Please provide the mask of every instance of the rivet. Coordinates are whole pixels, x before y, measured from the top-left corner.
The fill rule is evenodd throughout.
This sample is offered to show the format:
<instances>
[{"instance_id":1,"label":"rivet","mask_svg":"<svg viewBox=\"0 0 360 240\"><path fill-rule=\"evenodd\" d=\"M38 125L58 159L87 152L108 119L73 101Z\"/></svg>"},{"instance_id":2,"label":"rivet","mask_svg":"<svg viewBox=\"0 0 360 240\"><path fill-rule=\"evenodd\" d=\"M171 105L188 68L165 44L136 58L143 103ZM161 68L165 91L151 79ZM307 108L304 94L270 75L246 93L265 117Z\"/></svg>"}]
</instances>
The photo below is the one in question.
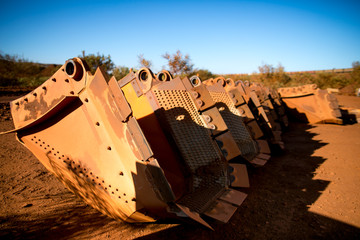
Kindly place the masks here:
<instances>
[{"instance_id":1,"label":"rivet","mask_svg":"<svg viewBox=\"0 0 360 240\"><path fill-rule=\"evenodd\" d=\"M123 193L124 196L126 196L126 193Z\"/></svg>"},{"instance_id":2,"label":"rivet","mask_svg":"<svg viewBox=\"0 0 360 240\"><path fill-rule=\"evenodd\" d=\"M130 200L135 202L136 200L136 198L133 198Z\"/></svg>"},{"instance_id":3,"label":"rivet","mask_svg":"<svg viewBox=\"0 0 360 240\"><path fill-rule=\"evenodd\" d=\"M108 150L112 150L111 149L110 145L109 147L107 147Z\"/></svg>"},{"instance_id":4,"label":"rivet","mask_svg":"<svg viewBox=\"0 0 360 240\"><path fill-rule=\"evenodd\" d=\"M98 122L95 123L97 124L95 125L100 126L100 123Z\"/></svg>"},{"instance_id":5,"label":"rivet","mask_svg":"<svg viewBox=\"0 0 360 240\"><path fill-rule=\"evenodd\" d=\"M125 174L121 171L119 174L119 175L123 176Z\"/></svg>"},{"instance_id":6,"label":"rivet","mask_svg":"<svg viewBox=\"0 0 360 240\"><path fill-rule=\"evenodd\" d=\"M32 93L34 94L32 95L36 97L37 95L37 93Z\"/></svg>"},{"instance_id":7,"label":"rivet","mask_svg":"<svg viewBox=\"0 0 360 240\"><path fill-rule=\"evenodd\" d=\"M28 102L28 99L26 98L23 99L25 100L23 101Z\"/></svg>"},{"instance_id":8,"label":"rivet","mask_svg":"<svg viewBox=\"0 0 360 240\"><path fill-rule=\"evenodd\" d=\"M16 102L15 105L19 106L19 102Z\"/></svg>"},{"instance_id":9,"label":"rivet","mask_svg":"<svg viewBox=\"0 0 360 240\"><path fill-rule=\"evenodd\" d=\"M74 95L74 91L71 91L70 94Z\"/></svg>"},{"instance_id":10,"label":"rivet","mask_svg":"<svg viewBox=\"0 0 360 240\"><path fill-rule=\"evenodd\" d=\"M48 89L45 87L45 86L41 88L46 91Z\"/></svg>"},{"instance_id":11,"label":"rivet","mask_svg":"<svg viewBox=\"0 0 360 240\"><path fill-rule=\"evenodd\" d=\"M84 99L85 101L86 102L90 101L86 98Z\"/></svg>"},{"instance_id":12,"label":"rivet","mask_svg":"<svg viewBox=\"0 0 360 240\"><path fill-rule=\"evenodd\" d=\"M69 83L69 80L67 79L65 79L65 82Z\"/></svg>"},{"instance_id":13,"label":"rivet","mask_svg":"<svg viewBox=\"0 0 360 240\"><path fill-rule=\"evenodd\" d=\"M55 82L56 82L56 78L52 78L52 81Z\"/></svg>"},{"instance_id":14,"label":"rivet","mask_svg":"<svg viewBox=\"0 0 360 240\"><path fill-rule=\"evenodd\" d=\"M199 99L196 101L199 106L203 106L204 104L205 103L201 100Z\"/></svg>"}]
</instances>

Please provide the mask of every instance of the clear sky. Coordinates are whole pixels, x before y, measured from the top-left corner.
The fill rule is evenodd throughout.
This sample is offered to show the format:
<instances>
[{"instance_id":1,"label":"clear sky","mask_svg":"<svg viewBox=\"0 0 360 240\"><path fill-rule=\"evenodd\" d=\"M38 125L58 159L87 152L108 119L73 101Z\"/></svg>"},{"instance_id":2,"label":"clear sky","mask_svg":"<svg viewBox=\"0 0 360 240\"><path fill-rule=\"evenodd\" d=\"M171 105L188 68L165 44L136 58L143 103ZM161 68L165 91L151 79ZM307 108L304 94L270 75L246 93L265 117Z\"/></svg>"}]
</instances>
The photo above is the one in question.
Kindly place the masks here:
<instances>
[{"instance_id":1,"label":"clear sky","mask_svg":"<svg viewBox=\"0 0 360 240\"><path fill-rule=\"evenodd\" d=\"M258 70L258 66L265 63L275 65L282 64L286 71L316 70L351 67L352 62L360 60L360 0L321 1L311 0L285 1L211 1L170 1L84 1L80 0L72 1L14 1L1 1L0 14L0 51L11 55L16 54L34 62L63 64L67 59L80 55L82 50L90 53L110 55L115 64L130 67L137 67L139 54L152 61L155 73L166 66L166 60L161 57L164 53L175 53L178 49L185 54L189 54L194 67L207 69L214 73L222 74L229 73L251 73Z\"/></svg>"}]
</instances>

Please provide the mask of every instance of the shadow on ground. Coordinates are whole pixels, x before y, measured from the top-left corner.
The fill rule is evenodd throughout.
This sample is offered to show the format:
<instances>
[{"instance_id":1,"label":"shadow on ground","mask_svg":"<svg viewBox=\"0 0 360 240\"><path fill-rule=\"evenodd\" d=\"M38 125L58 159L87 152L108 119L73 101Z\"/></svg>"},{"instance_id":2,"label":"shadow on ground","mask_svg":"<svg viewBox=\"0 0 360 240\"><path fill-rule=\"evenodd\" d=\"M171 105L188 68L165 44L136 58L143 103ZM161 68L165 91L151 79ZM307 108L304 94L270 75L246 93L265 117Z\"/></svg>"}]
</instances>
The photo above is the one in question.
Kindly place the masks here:
<instances>
[{"instance_id":1,"label":"shadow on ground","mask_svg":"<svg viewBox=\"0 0 360 240\"><path fill-rule=\"evenodd\" d=\"M327 159L312 156L315 150L327 144L313 140L314 134L307 132L311 125L296 123L291 123L288 131L282 135L286 150L283 154L274 157L262 168L250 169L249 174L251 185L247 191L241 190L249 194L246 200L227 224L210 224L214 227L215 232L200 227L196 225L181 225L142 237L137 239L176 239L180 236L185 239L316 239L360 239L360 229L338 221L309 212L308 207L315 202L330 182L313 179L315 169Z\"/></svg>"},{"instance_id":2,"label":"shadow on ground","mask_svg":"<svg viewBox=\"0 0 360 240\"><path fill-rule=\"evenodd\" d=\"M26 214L13 215L0 218L0 239L85 239L94 238L101 239L105 238L118 239L218 239L337 239L360 239L360 229L313 213L308 211L308 206L314 203L330 182L313 179L315 169L327 159L312 156L315 150L327 144L312 140L315 135L306 131L312 127L306 124L292 123L287 132L283 134L286 151L280 155L273 157L263 168L254 168L249 170L251 188L240 190L248 193L248 197L227 224L220 224L210 220L210 224L214 227L215 232L196 224L182 223L178 225L170 225L171 222L152 224L129 224L115 221L99 213L76 198L67 190L57 195L46 196L56 202L47 209L41 212L31 211Z\"/></svg>"}]
</instances>

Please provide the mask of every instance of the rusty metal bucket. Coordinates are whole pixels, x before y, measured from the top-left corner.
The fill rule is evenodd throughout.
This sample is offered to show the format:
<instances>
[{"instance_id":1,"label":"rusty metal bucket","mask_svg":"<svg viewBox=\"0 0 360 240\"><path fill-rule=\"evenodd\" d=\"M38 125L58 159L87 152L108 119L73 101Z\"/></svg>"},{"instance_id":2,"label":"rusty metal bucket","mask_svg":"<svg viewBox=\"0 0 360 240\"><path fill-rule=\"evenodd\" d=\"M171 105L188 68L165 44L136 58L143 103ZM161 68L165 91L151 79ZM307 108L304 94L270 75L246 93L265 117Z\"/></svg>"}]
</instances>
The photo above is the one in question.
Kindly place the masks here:
<instances>
[{"instance_id":1,"label":"rusty metal bucket","mask_svg":"<svg viewBox=\"0 0 360 240\"><path fill-rule=\"evenodd\" d=\"M72 191L87 203L110 217L130 222L149 222L166 217L188 217L206 226L211 228L202 218L203 214L226 223L247 195L230 187L243 185L247 180L246 168L229 164L220 148L212 138L211 131L198 111L190 95L179 78L174 80L168 72L163 71L155 77L149 69L142 69L136 73L132 72L118 82L113 76L110 80L98 68L93 76L84 61L79 58L75 58L66 62L49 80L27 95L11 102L11 111L16 129L8 132L16 132L17 139L35 155L41 163Z\"/></svg>"},{"instance_id":2,"label":"rusty metal bucket","mask_svg":"<svg viewBox=\"0 0 360 240\"><path fill-rule=\"evenodd\" d=\"M297 87L278 88L278 92L280 95L282 100L286 105L291 115L295 116L296 119L311 123L333 123L342 124L341 114L337 100L334 94L332 94L325 90L318 89L316 84L309 84Z\"/></svg>"}]
</instances>

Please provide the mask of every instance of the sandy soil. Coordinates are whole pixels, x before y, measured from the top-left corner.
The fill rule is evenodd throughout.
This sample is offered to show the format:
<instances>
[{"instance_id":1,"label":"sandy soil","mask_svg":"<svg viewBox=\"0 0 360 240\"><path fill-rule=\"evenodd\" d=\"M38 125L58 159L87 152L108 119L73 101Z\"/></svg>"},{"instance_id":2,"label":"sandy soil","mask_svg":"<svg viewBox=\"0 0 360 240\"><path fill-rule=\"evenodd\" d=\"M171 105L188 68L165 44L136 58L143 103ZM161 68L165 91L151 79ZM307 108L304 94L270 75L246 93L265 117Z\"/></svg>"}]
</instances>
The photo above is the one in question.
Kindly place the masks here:
<instances>
[{"instance_id":1,"label":"sandy soil","mask_svg":"<svg viewBox=\"0 0 360 240\"><path fill-rule=\"evenodd\" d=\"M360 159L360 124L344 125L310 125L298 123L291 123L288 131L283 134L286 149L283 153L273 157L263 168L249 169L251 188L240 190L249 194L247 198L227 224L221 224L209 221L216 231L209 230L199 225L180 222L161 222L153 224L129 224L115 221L101 214L85 204L66 189L55 177L51 175L29 151L15 140L15 134L0 135L0 239L7 239L360 239ZM13 127L6 102L10 99L3 96L0 100L0 132L12 129ZM343 96L338 96L339 102L343 107L360 108L360 98Z\"/></svg>"}]
</instances>

